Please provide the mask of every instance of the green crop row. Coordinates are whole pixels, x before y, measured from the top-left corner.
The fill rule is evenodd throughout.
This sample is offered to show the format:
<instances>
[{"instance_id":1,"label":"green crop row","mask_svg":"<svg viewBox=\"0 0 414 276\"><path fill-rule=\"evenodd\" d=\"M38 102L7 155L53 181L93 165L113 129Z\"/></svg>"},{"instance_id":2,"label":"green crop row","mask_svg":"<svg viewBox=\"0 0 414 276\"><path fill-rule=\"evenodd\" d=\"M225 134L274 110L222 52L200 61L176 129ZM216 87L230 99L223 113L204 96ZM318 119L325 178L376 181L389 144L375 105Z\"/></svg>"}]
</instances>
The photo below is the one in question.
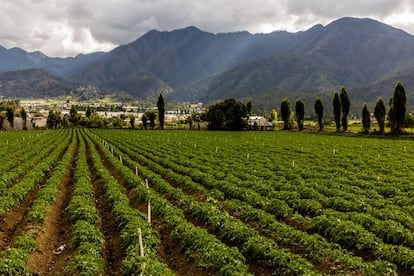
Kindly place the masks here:
<instances>
[{"instance_id":1,"label":"green crop row","mask_svg":"<svg viewBox=\"0 0 414 276\"><path fill-rule=\"evenodd\" d=\"M22 201L29 191L30 191L34 188L36 184L41 184L44 178L50 174L50 170L56 163L68 145L72 135L67 135L64 141L58 144L48 156L42 160L40 160L30 172L26 174L22 180L11 187L3 190L3 192L0 197L0 217L4 215L12 209L19 203Z\"/></svg>"},{"instance_id":2,"label":"green crop row","mask_svg":"<svg viewBox=\"0 0 414 276\"><path fill-rule=\"evenodd\" d=\"M70 140L73 134L67 131L66 130L67 138L61 145L62 148L68 147L66 151L51 173L50 177L43 184L43 186L37 194L35 199L28 213L27 221L33 223L33 227L29 227L20 235L13 240L13 247L9 247L0 253L0 275L31 275L27 264L28 262L28 255L32 252L39 249L36 240L40 225L38 224L42 223L45 216L46 208L55 198L63 177L68 171L70 167L69 165L75 148L76 143L75 139ZM60 154L59 150L52 156L51 160ZM44 161L49 163L49 159Z\"/></svg>"},{"instance_id":3,"label":"green crop row","mask_svg":"<svg viewBox=\"0 0 414 276\"><path fill-rule=\"evenodd\" d=\"M218 210L213 204L198 202L191 197L185 195L181 192L173 188L167 183L150 171L146 171L138 164L134 164L140 168L138 170L153 183L156 185L157 189L173 197L181 208L185 208L198 220L210 226L212 231L225 240L234 245L239 246L244 254L249 260L254 261L260 259L264 261L269 265L274 268L276 274L283 272L288 275L307 274L313 273L313 266L304 260L287 251L279 249L275 243L261 236L254 230L243 223ZM258 240L267 245L265 247L254 246ZM175 181L179 181L180 176L177 175ZM132 155L134 152L128 152L127 155ZM126 156L126 162L130 159ZM118 150L114 151L118 154Z\"/></svg>"},{"instance_id":4,"label":"green crop row","mask_svg":"<svg viewBox=\"0 0 414 276\"><path fill-rule=\"evenodd\" d=\"M0 194L2 194L8 187L12 186L19 177L24 175L28 173L37 163L48 155L50 151L54 149L61 141L62 137L59 136L49 142L50 143L48 147L43 147L36 144L32 144L29 146L22 146L29 153L33 150L34 154L32 155L29 154L23 158L15 160L12 158L11 164L7 164L5 165L14 169L6 171L7 167L6 168L4 163L1 167L5 169L2 175L0 183Z\"/></svg>"},{"instance_id":5,"label":"green crop row","mask_svg":"<svg viewBox=\"0 0 414 276\"><path fill-rule=\"evenodd\" d=\"M100 148L107 159L120 173L128 186L131 188L135 187L138 198L145 202L150 199L154 214L161 217L163 222L172 232L171 237L179 243L182 250L192 258L197 259L198 266L207 271L213 275L248 275L247 268L244 257L240 254L236 248L230 248L222 243L204 229L195 226L186 220L183 211L173 205L166 199L161 196L150 189L150 193L142 184L142 179L138 178L131 170L121 164L119 160L112 155L101 143L96 143ZM129 164L133 162L125 155L125 163Z\"/></svg>"},{"instance_id":6,"label":"green crop row","mask_svg":"<svg viewBox=\"0 0 414 276\"><path fill-rule=\"evenodd\" d=\"M118 181L108 171L103 164L100 156L91 139L84 134L90 153L90 157L95 171L102 181L106 196L112 208L112 212L119 229L123 242L123 246L126 252L126 256L122 263L123 265L123 273L126 275L139 275L142 273L150 275L168 275L172 274L165 264L158 260L156 248L160 241L158 235L151 228L147 221L145 215L131 207L129 200L125 193L125 188L119 185ZM137 233L139 228L141 228L142 234L142 238L145 248L145 252L144 256L140 256L139 247L139 241Z\"/></svg>"},{"instance_id":7,"label":"green crop row","mask_svg":"<svg viewBox=\"0 0 414 276\"><path fill-rule=\"evenodd\" d=\"M75 251L75 255L70 261L65 270L70 274L83 275L102 275L103 271L102 247L104 240L103 235L98 226L100 219L98 212L94 205L94 194L91 182L91 177L88 166L87 160L85 142L77 129L78 142L78 151L76 158L74 173L74 183L71 198L66 211L73 224L71 228L72 232L72 247Z\"/></svg>"}]
</instances>

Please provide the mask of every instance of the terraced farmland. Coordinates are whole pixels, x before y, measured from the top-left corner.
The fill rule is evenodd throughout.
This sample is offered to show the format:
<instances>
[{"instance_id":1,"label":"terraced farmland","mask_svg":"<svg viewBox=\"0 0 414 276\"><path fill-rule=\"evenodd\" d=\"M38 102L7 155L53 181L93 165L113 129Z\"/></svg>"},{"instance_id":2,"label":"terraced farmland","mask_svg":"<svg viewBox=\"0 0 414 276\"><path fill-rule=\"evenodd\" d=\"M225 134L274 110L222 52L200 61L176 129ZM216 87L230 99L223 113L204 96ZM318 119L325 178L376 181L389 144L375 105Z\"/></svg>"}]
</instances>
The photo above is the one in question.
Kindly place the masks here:
<instances>
[{"instance_id":1,"label":"terraced farmland","mask_svg":"<svg viewBox=\"0 0 414 276\"><path fill-rule=\"evenodd\" d=\"M0 275L66 275L255 275L414 275L414 182L412 141L289 132L231 132L99 130L73 129L67 130L0 133L0 140L3 162L0 166L1 175L0 226Z\"/></svg>"}]
</instances>

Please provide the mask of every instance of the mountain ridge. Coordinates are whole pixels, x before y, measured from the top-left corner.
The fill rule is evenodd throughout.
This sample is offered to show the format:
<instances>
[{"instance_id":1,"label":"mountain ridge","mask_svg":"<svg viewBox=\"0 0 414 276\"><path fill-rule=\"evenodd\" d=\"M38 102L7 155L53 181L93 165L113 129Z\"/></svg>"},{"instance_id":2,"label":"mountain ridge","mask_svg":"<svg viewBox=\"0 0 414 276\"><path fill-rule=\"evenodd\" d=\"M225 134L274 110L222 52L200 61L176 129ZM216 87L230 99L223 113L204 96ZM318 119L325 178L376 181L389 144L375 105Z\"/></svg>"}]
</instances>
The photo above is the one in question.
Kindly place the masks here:
<instances>
[{"instance_id":1,"label":"mountain ridge","mask_svg":"<svg viewBox=\"0 0 414 276\"><path fill-rule=\"evenodd\" d=\"M63 61L59 59L49 67L44 69L50 73L60 72L71 82L84 85L92 84L102 88L130 94L139 99L154 99L159 91L164 91L167 101L200 101L211 102L231 97L238 98L254 97L258 95L266 95L266 91L272 91L276 105L278 100L277 93L285 96L287 92L296 97L308 97L308 95L328 95L343 85L349 89L351 95L365 101L364 93L377 96L394 80L400 75L407 79L414 78L414 59L414 37L406 32L372 19L345 17L333 21L325 26L318 23L307 30L293 33L282 31L277 31L267 34L254 34L244 31L228 33L210 33L193 26L171 31L163 31L151 30L129 43L115 48L109 52L86 57L80 56L77 64L72 58L72 71L62 71L65 66ZM42 61L42 53L31 54L32 59ZM2 67L1 54L5 48L0 46L0 71ZM23 54L16 48L11 52ZM353 95L353 91L359 91Z\"/></svg>"}]
</instances>

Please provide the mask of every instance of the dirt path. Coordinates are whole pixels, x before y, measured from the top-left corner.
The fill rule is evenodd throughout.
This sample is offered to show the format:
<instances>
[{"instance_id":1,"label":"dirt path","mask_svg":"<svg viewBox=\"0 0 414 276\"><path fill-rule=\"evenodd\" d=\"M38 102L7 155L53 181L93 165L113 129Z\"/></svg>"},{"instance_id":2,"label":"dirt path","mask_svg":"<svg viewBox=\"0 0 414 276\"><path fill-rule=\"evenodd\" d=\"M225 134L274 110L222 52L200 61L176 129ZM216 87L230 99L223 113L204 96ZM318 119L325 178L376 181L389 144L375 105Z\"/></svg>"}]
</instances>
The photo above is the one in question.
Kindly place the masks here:
<instances>
[{"instance_id":1,"label":"dirt path","mask_svg":"<svg viewBox=\"0 0 414 276\"><path fill-rule=\"evenodd\" d=\"M125 257L125 253L122 247L122 240L119 233L115 220L112 214L111 206L107 200L105 195L101 180L96 174L91 163L91 159L88 159L88 163L91 173L91 177L94 189L95 203L96 208L99 212L101 218L101 222L100 229L104 236L105 243L104 248L104 252L103 256L105 264L105 275L122 275L122 261ZM87 154L89 157L89 152L87 149Z\"/></svg>"},{"instance_id":2,"label":"dirt path","mask_svg":"<svg viewBox=\"0 0 414 276\"><path fill-rule=\"evenodd\" d=\"M40 188L40 185L36 185L35 188L30 191L23 200L18 207L11 211L6 214L0 221L0 250L4 250L7 247L12 245L14 239L17 235L21 234L24 229L24 227L27 223L26 218L34 199L35 199L36 195Z\"/></svg>"},{"instance_id":3,"label":"dirt path","mask_svg":"<svg viewBox=\"0 0 414 276\"><path fill-rule=\"evenodd\" d=\"M37 241L41 252L33 252L29 257L28 265L34 276L35 275L64 275L63 271L73 255L73 251L70 247L70 243L72 238L70 230L71 224L64 209L68 206L71 196L72 185L74 180L73 174L75 163L75 158L77 150L74 151L70 166L70 171L62 180L61 186L55 201L47 208L45 220L39 231ZM66 249L59 254L55 254L56 249L62 245L66 245Z\"/></svg>"}]
</instances>

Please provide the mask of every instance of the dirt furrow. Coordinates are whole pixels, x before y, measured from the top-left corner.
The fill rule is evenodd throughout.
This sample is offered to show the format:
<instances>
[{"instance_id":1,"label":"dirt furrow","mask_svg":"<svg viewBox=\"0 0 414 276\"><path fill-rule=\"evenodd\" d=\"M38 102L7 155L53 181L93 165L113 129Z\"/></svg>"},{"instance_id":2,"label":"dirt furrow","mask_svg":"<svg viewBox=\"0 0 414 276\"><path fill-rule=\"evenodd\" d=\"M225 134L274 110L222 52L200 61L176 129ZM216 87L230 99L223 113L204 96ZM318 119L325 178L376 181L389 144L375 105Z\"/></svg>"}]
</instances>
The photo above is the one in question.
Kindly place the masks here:
<instances>
[{"instance_id":1,"label":"dirt furrow","mask_svg":"<svg viewBox=\"0 0 414 276\"><path fill-rule=\"evenodd\" d=\"M7 247L12 245L14 238L18 235L22 233L27 222L26 218L32 204L41 186L38 183L25 197L18 207L11 211L6 214L0 221L0 250L3 250Z\"/></svg>"},{"instance_id":2,"label":"dirt furrow","mask_svg":"<svg viewBox=\"0 0 414 276\"><path fill-rule=\"evenodd\" d=\"M122 246L122 239L119 232L112 213L111 207L106 198L103 186L100 179L96 174L91 163L90 157L88 159L88 163L91 173L91 179L94 189L95 205L101 217L101 223L100 227L101 231L104 236L105 244L104 243L103 257L105 264L105 275L122 275L122 261L125 257L125 253ZM87 154L89 157L89 152L87 149Z\"/></svg>"},{"instance_id":3,"label":"dirt furrow","mask_svg":"<svg viewBox=\"0 0 414 276\"><path fill-rule=\"evenodd\" d=\"M69 172L63 179L55 201L47 208L44 223L40 228L37 240L40 250L39 252L34 252L30 254L28 264L30 269L34 275L58 275L63 274L64 269L73 255L73 251L70 246L71 239L71 223L65 211L65 210L69 203L71 196L72 186L74 179L73 173L75 158L77 150L75 152L72 158ZM58 247L64 247L63 251L57 251Z\"/></svg>"},{"instance_id":4,"label":"dirt furrow","mask_svg":"<svg viewBox=\"0 0 414 276\"><path fill-rule=\"evenodd\" d=\"M174 271L176 275L189 276L206 276L208 273L199 269L196 262L189 260L181 251L178 243L174 241L170 238L171 230L163 226L161 218L154 216L152 216L151 222L152 228L160 234L161 243L157 250L158 254L172 271ZM128 189L124 180L119 173L106 159L103 155L101 150L98 146L97 149L105 166L114 178L117 179L118 183L127 189L127 195L131 203L132 207L144 213L148 211L147 203L143 202L136 198L136 196L132 189Z\"/></svg>"}]
</instances>

